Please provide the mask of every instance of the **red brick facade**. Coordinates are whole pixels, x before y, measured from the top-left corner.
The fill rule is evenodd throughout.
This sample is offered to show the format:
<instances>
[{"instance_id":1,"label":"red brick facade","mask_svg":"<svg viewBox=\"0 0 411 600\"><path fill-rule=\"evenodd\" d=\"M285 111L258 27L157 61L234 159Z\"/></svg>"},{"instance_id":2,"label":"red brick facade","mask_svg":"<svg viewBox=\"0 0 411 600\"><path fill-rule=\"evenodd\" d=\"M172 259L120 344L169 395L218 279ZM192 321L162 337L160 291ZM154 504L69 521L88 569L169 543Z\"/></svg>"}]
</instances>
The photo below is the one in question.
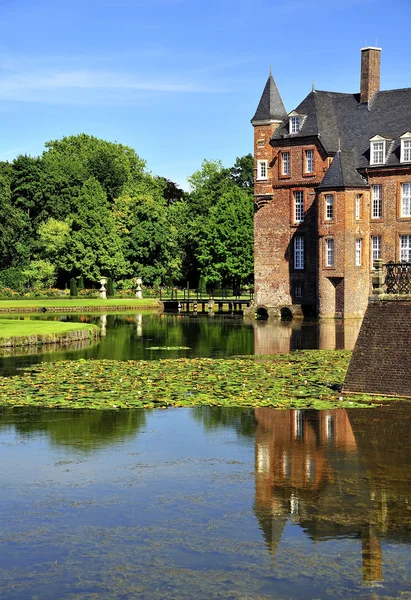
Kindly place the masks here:
<instances>
[{"instance_id":1,"label":"red brick facade","mask_svg":"<svg viewBox=\"0 0 411 600\"><path fill-rule=\"evenodd\" d=\"M328 149L320 132L313 134L310 128L304 136L304 118L310 119L302 114L302 127L299 136L293 136L287 117L281 121L254 119L255 193L255 306L266 309L269 315L280 315L281 308L288 307L294 315L315 314L324 317L341 317L362 316L366 309L371 283L373 258L381 258L385 261L400 261L400 235L411 235L411 216L401 217L402 183L411 183L411 164L383 164L369 168L355 164L355 174L349 181L342 176L338 185L326 185L326 175L334 159L344 163L339 141L335 151L330 142ZM372 48L362 50L361 96L355 95L359 118L372 108L372 98L379 89L379 69L380 51ZM373 188L380 184L382 193L380 215L373 204ZM371 164L369 141L367 150L358 154L362 157L368 152L367 164ZM384 141L386 152L394 147L394 141ZM313 91L311 95L314 108L319 94ZM384 133L377 129L368 137ZM370 105L360 104L363 96ZM346 155L350 154L352 148L345 148ZM399 149L395 152L399 163ZM339 171L336 162L333 170Z\"/></svg>"}]
</instances>

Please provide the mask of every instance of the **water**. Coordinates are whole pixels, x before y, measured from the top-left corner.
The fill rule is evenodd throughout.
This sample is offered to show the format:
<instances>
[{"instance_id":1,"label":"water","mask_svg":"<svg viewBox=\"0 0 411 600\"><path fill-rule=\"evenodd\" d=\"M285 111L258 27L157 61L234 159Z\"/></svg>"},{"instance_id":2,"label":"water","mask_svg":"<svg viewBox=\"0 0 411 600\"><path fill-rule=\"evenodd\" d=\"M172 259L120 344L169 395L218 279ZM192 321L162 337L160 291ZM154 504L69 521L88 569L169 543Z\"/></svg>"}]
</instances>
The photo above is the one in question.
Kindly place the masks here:
<instances>
[{"instance_id":1,"label":"water","mask_svg":"<svg viewBox=\"0 0 411 600\"><path fill-rule=\"evenodd\" d=\"M0 564L0 599L71 600L149 598L195 599L230 598L245 600L291 599L410 598L411 583L411 433L411 404L397 404L373 410L291 411L201 408L144 411L128 410L116 412L1 409L0 414L1 491L0 498L1 545Z\"/></svg>"},{"instance_id":2,"label":"water","mask_svg":"<svg viewBox=\"0 0 411 600\"><path fill-rule=\"evenodd\" d=\"M235 599L242 600L411 598L411 403L397 403L371 410L293 411L230 409L207 407L169 410L75 411L0 407L0 600L178 599ZM62 317L100 323L104 335L97 345L72 349L44 348L36 354L23 353L0 357L0 372L5 376L38 361L85 358L146 359L181 356L223 356L239 354L270 354L303 348L352 348L359 328L358 321L245 323L241 318L148 314ZM189 346L189 350L152 350L163 347Z\"/></svg>"},{"instance_id":3,"label":"water","mask_svg":"<svg viewBox=\"0 0 411 600\"><path fill-rule=\"evenodd\" d=\"M160 358L193 357L220 357L244 354L271 354L298 349L352 349L360 327L360 320L336 321L332 320L320 322L312 321L271 322L257 321L245 322L240 316L174 315L142 314L130 315L113 314L96 316L85 315L47 316L32 315L19 318L42 319L60 319L96 323L101 327L102 337L99 343L92 345L75 346L63 349L59 346L21 349L0 351L0 374L10 375L20 368L43 361L72 360L87 358L128 360L134 359L156 360ZM188 350L153 350L152 347L188 347Z\"/></svg>"}]
</instances>

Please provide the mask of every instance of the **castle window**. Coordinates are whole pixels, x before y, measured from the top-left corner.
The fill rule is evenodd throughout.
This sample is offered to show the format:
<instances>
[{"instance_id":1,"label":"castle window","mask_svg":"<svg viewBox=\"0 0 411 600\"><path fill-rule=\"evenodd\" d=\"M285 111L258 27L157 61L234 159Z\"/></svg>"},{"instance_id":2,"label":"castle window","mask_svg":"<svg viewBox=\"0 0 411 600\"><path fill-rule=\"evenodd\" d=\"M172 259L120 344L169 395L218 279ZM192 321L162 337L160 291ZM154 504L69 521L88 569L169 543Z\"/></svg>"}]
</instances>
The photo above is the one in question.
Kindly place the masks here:
<instances>
[{"instance_id":1,"label":"castle window","mask_svg":"<svg viewBox=\"0 0 411 600\"><path fill-rule=\"evenodd\" d=\"M301 236L294 236L294 268L300 270L304 269L304 238Z\"/></svg>"},{"instance_id":2,"label":"castle window","mask_svg":"<svg viewBox=\"0 0 411 600\"><path fill-rule=\"evenodd\" d=\"M382 184L372 185L372 218L376 219L378 218L382 218Z\"/></svg>"},{"instance_id":3,"label":"castle window","mask_svg":"<svg viewBox=\"0 0 411 600\"><path fill-rule=\"evenodd\" d=\"M298 116L291 116L289 122L289 130L291 134L299 133L300 129L300 117Z\"/></svg>"},{"instance_id":4,"label":"castle window","mask_svg":"<svg viewBox=\"0 0 411 600\"><path fill-rule=\"evenodd\" d=\"M304 172L307 173L313 173L314 171L314 154L313 150L310 149L305 151Z\"/></svg>"},{"instance_id":5,"label":"castle window","mask_svg":"<svg viewBox=\"0 0 411 600\"><path fill-rule=\"evenodd\" d=\"M357 266L361 266L362 264L362 241L361 237L356 239L355 248L355 265Z\"/></svg>"},{"instance_id":6,"label":"castle window","mask_svg":"<svg viewBox=\"0 0 411 600\"><path fill-rule=\"evenodd\" d=\"M371 239L371 246L372 256L371 254L372 262L372 267L373 269L374 261L382 258L382 243L381 236L372 236Z\"/></svg>"},{"instance_id":7,"label":"castle window","mask_svg":"<svg viewBox=\"0 0 411 600\"><path fill-rule=\"evenodd\" d=\"M411 217L411 183L402 183L401 186L401 217Z\"/></svg>"},{"instance_id":8,"label":"castle window","mask_svg":"<svg viewBox=\"0 0 411 600\"><path fill-rule=\"evenodd\" d=\"M281 155L281 174L284 175L290 175L290 153L288 152L283 152Z\"/></svg>"},{"instance_id":9,"label":"castle window","mask_svg":"<svg viewBox=\"0 0 411 600\"><path fill-rule=\"evenodd\" d=\"M385 141L375 141L371 143L371 159L370 164L373 165L384 164L385 160Z\"/></svg>"},{"instance_id":10,"label":"castle window","mask_svg":"<svg viewBox=\"0 0 411 600\"><path fill-rule=\"evenodd\" d=\"M326 239L325 240L325 263L326 267L333 267L334 265L334 261L335 257L334 252L334 239L332 238L328 238Z\"/></svg>"},{"instance_id":11,"label":"castle window","mask_svg":"<svg viewBox=\"0 0 411 600\"><path fill-rule=\"evenodd\" d=\"M266 160L258 160L257 163L257 180L267 180L268 178L268 161Z\"/></svg>"},{"instance_id":12,"label":"castle window","mask_svg":"<svg viewBox=\"0 0 411 600\"><path fill-rule=\"evenodd\" d=\"M355 201L355 219L358 220L360 219L361 215L361 194L356 194Z\"/></svg>"},{"instance_id":13,"label":"castle window","mask_svg":"<svg viewBox=\"0 0 411 600\"><path fill-rule=\"evenodd\" d=\"M401 137L400 162L403 163L411 162L411 132L407 132L402 136Z\"/></svg>"},{"instance_id":14,"label":"castle window","mask_svg":"<svg viewBox=\"0 0 411 600\"><path fill-rule=\"evenodd\" d=\"M328 220L332 220L334 217L334 196L331 194L326 194L325 197L325 219Z\"/></svg>"},{"instance_id":15,"label":"castle window","mask_svg":"<svg viewBox=\"0 0 411 600\"><path fill-rule=\"evenodd\" d=\"M400 235L400 261L403 262L411 262L411 235Z\"/></svg>"},{"instance_id":16,"label":"castle window","mask_svg":"<svg viewBox=\"0 0 411 600\"><path fill-rule=\"evenodd\" d=\"M304 218L304 192L300 190L293 192L294 204L294 222L299 223L303 222Z\"/></svg>"},{"instance_id":17,"label":"castle window","mask_svg":"<svg viewBox=\"0 0 411 600\"><path fill-rule=\"evenodd\" d=\"M294 287L294 294L295 298L301 298L303 295L303 287L301 283L296 283Z\"/></svg>"}]
</instances>

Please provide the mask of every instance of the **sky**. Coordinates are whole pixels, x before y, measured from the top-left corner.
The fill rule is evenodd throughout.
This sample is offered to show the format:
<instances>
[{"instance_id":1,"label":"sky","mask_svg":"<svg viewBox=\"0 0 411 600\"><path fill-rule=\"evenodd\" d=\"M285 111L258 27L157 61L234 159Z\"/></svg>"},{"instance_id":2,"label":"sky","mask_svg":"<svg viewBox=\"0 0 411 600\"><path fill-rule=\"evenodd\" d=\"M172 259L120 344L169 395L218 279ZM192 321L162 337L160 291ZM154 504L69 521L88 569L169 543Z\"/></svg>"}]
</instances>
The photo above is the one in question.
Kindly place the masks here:
<instances>
[{"instance_id":1,"label":"sky","mask_svg":"<svg viewBox=\"0 0 411 600\"><path fill-rule=\"evenodd\" d=\"M369 45L381 47L381 89L411 87L411 62L408 33L411 16L411 0L246 0L0 0L0 160L12 160L20 154L41 155L46 141L82 133L131 146L147 164L147 169L155 175L164 176L188 190L187 177L200 168L203 160L220 159L227 168L233 165L237 157L252 152L253 132L250 124L271 68L288 113L311 91L313 80L316 89L355 93L359 91L360 48Z\"/></svg>"}]
</instances>

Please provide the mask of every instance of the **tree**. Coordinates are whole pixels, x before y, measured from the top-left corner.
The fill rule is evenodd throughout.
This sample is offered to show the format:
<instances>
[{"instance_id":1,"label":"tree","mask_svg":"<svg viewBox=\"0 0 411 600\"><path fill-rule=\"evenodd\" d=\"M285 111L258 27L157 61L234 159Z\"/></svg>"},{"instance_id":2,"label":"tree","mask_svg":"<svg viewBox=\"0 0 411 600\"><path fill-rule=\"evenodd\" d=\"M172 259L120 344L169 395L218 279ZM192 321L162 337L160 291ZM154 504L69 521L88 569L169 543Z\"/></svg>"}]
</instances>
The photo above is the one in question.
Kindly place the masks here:
<instances>
[{"instance_id":1,"label":"tree","mask_svg":"<svg viewBox=\"0 0 411 600\"><path fill-rule=\"evenodd\" d=\"M118 233L121 239L130 275L138 275L149 285L159 284L168 276L178 279L181 275L181 263L177 245L177 229L168 217L168 212L164 200L155 198L147 193L134 196L126 195L115 200L114 207L114 214Z\"/></svg>"},{"instance_id":2,"label":"tree","mask_svg":"<svg viewBox=\"0 0 411 600\"><path fill-rule=\"evenodd\" d=\"M214 207L210 209L208 220L204 224L202 234L199 241L197 256L200 270L207 282L216 285L231 286L229 285L239 286L243 283L251 282L253 271L253 220L251 210L251 200L249 194L241 189L234 187L219 197Z\"/></svg>"},{"instance_id":3,"label":"tree","mask_svg":"<svg viewBox=\"0 0 411 600\"><path fill-rule=\"evenodd\" d=\"M253 193L254 181L254 160L253 155L250 153L242 157L237 157L236 161L234 165L230 170L231 177L235 184L239 187L247 190Z\"/></svg>"},{"instance_id":4,"label":"tree","mask_svg":"<svg viewBox=\"0 0 411 600\"><path fill-rule=\"evenodd\" d=\"M120 237L117 233L114 219L108 203L106 195L99 182L91 177L82 187L79 196L79 206L77 214L73 216L72 227L68 249L73 263L73 275L83 274L84 278L90 281L98 280L102 276L118 279L127 274L127 266L123 255Z\"/></svg>"},{"instance_id":5,"label":"tree","mask_svg":"<svg viewBox=\"0 0 411 600\"><path fill-rule=\"evenodd\" d=\"M78 295L78 289L76 280L73 276L70 280L70 296L73 297L77 297Z\"/></svg>"},{"instance_id":6,"label":"tree","mask_svg":"<svg viewBox=\"0 0 411 600\"><path fill-rule=\"evenodd\" d=\"M32 260L23 271L23 276L27 282L33 287L45 288L49 288L54 286L56 279L56 267L48 261L44 260Z\"/></svg>"}]
</instances>

